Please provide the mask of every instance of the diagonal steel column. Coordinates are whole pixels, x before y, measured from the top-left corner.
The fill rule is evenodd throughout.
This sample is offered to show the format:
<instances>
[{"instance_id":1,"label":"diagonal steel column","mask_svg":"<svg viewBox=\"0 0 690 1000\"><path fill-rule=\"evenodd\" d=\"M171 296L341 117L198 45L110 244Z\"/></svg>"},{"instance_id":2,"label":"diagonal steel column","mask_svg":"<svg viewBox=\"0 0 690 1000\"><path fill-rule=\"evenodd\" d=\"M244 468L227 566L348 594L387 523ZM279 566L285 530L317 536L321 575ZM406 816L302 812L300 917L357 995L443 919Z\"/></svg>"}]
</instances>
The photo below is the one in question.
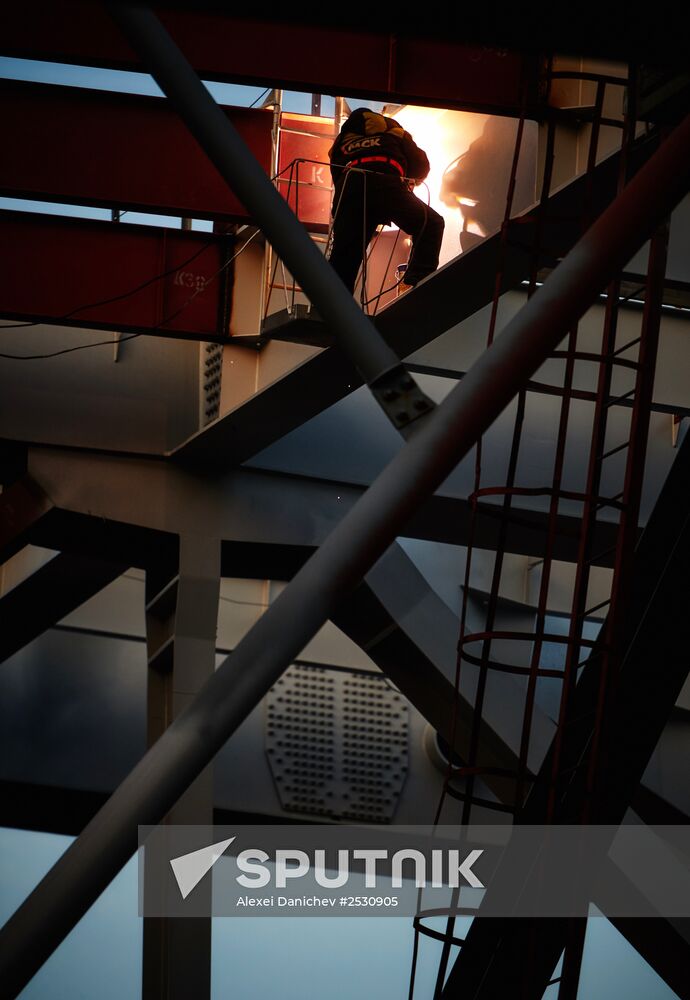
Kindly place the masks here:
<instances>
[{"instance_id":1,"label":"diagonal steel column","mask_svg":"<svg viewBox=\"0 0 690 1000\"><path fill-rule=\"evenodd\" d=\"M610 917L610 922L616 929L679 997L688 996L688 970L690 966L690 920L678 918L672 920L661 918L636 918ZM640 898L640 906L644 905L645 899L613 862L609 861L606 873L606 884L612 888L617 885L632 898ZM602 912L606 912L606 900L595 898L594 902Z\"/></svg>"},{"instance_id":2,"label":"diagonal steel column","mask_svg":"<svg viewBox=\"0 0 690 1000\"><path fill-rule=\"evenodd\" d=\"M54 507L53 502L30 476L25 475L0 492L0 565L9 559L28 544L31 531Z\"/></svg>"},{"instance_id":3,"label":"diagonal steel column","mask_svg":"<svg viewBox=\"0 0 690 1000\"><path fill-rule=\"evenodd\" d=\"M108 7L112 16L135 50L139 52L164 92L219 172L256 220L274 248L290 269L373 391L383 408L391 417L403 407L410 411L404 425L434 407L405 371L398 358L357 304L264 172L226 115L222 112L189 63L151 9L123 3L109 3Z\"/></svg>"},{"instance_id":4,"label":"diagonal steel column","mask_svg":"<svg viewBox=\"0 0 690 1000\"><path fill-rule=\"evenodd\" d=\"M129 568L125 562L121 564L71 553L61 552L0 598L0 619L5 623L0 635L0 664L3 662L110 584Z\"/></svg>"},{"instance_id":5,"label":"diagonal steel column","mask_svg":"<svg viewBox=\"0 0 690 1000\"><path fill-rule=\"evenodd\" d=\"M440 484L486 430L594 300L598 293L677 204L690 185L690 115L677 129L591 229L400 452L195 697L194 701L170 726L0 932L0 982L5 996L13 996L24 986L135 851L138 824L156 824L203 769L346 596L402 530L409 516Z\"/></svg>"}]
</instances>

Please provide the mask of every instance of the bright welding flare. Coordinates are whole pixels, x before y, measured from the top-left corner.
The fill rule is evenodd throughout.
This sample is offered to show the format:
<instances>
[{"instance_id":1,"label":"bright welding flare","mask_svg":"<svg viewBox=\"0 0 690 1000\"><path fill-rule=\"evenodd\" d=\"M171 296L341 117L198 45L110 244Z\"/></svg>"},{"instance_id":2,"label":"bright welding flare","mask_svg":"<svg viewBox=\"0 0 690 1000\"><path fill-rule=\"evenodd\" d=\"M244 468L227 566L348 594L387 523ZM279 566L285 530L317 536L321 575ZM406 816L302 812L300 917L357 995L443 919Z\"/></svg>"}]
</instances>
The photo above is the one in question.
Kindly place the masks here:
<instances>
[{"instance_id":1,"label":"bright welding flare","mask_svg":"<svg viewBox=\"0 0 690 1000\"><path fill-rule=\"evenodd\" d=\"M482 132L487 116L468 112L413 106L406 106L394 114L395 119L411 134L414 140L428 155L431 168L425 183L429 193L423 185L418 186L415 193L443 216L446 224L440 258L441 266L460 253L460 232L463 226L462 204L452 207L441 201L440 194L444 173ZM468 206L474 203L467 201Z\"/></svg>"}]
</instances>

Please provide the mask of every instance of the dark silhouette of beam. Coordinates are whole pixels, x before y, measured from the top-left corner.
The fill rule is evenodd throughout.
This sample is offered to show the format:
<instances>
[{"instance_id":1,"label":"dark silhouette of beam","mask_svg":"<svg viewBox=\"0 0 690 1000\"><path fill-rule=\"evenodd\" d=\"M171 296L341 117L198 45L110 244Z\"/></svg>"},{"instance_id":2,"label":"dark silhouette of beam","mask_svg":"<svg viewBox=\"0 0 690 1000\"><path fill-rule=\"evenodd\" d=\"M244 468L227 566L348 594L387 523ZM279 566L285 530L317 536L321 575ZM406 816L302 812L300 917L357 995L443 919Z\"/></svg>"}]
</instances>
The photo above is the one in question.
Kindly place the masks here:
<instances>
[{"instance_id":1,"label":"dark silhouette of beam","mask_svg":"<svg viewBox=\"0 0 690 1000\"><path fill-rule=\"evenodd\" d=\"M4 623L0 635L0 664L96 594L127 570L129 566L67 553L59 553L0 598L0 619Z\"/></svg>"},{"instance_id":2,"label":"dark silhouette of beam","mask_svg":"<svg viewBox=\"0 0 690 1000\"><path fill-rule=\"evenodd\" d=\"M0 492L0 564L6 561L28 544L30 535L53 508L53 503L40 487L28 476L24 476Z\"/></svg>"}]
</instances>

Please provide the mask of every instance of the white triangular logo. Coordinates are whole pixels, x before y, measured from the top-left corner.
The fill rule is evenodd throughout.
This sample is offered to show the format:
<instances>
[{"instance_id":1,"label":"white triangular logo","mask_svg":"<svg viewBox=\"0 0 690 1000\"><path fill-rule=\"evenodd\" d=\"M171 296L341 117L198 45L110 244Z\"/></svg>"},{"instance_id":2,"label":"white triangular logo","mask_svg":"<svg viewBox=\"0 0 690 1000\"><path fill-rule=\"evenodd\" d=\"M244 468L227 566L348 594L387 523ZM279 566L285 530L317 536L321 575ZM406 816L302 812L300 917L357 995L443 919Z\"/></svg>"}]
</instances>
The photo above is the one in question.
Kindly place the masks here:
<instances>
[{"instance_id":1,"label":"white triangular logo","mask_svg":"<svg viewBox=\"0 0 690 1000\"><path fill-rule=\"evenodd\" d=\"M170 861L183 900L188 896L204 876L213 866L229 845L237 838L233 837L178 857Z\"/></svg>"}]
</instances>

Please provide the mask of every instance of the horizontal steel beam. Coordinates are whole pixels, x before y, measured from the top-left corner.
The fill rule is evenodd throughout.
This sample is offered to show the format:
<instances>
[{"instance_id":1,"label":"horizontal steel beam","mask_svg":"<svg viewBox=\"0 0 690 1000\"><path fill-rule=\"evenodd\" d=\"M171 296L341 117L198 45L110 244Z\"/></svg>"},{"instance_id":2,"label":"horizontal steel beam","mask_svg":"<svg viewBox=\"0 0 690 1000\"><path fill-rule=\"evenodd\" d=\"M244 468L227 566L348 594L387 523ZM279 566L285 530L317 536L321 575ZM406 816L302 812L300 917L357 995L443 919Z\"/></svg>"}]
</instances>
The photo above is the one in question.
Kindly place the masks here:
<instances>
[{"instance_id":1,"label":"horizontal steel beam","mask_svg":"<svg viewBox=\"0 0 690 1000\"><path fill-rule=\"evenodd\" d=\"M7 319L165 336L206 341L227 339L225 302L230 306L234 265L223 266L231 257L235 238L148 226L128 225L39 214L0 210L0 242L8 249L0 273L0 316Z\"/></svg>"},{"instance_id":2,"label":"horizontal steel beam","mask_svg":"<svg viewBox=\"0 0 690 1000\"><path fill-rule=\"evenodd\" d=\"M37 831L76 837L107 801L110 792L89 790L0 779L0 826L21 830ZM275 824L277 816L264 813L239 811L219 807L214 809L214 826ZM280 815L281 825L310 823L309 818L284 815Z\"/></svg>"},{"instance_id":3,"label":"horizontal steel beam","mask_svg":"<svg viewBox=\"0 0 690 1000\"><path fill-rule=\"evenodd\" d=\"M445 37L426 39L398 31L398 26L387 23L384 32L372 31L369 22L349 30L331 25L291 24L290 11L281 11L279 19L231 17L226 5L220 14L206 14L193 10L161 10L161 20L202 78L304 91L377 98L395 103L427 104L514 115L519 114L521 85L525 79L532 102L536 103L538 62L536 56L472 45ZM3 18L0 51L4 55L133 70L143 69L139 56L119 37L100 4L81 0L64 0L58 11L49 0L32 0L12 7Z\"/></svg>"},{"instance_id":4,"label":"horizontal steel beam","mask_svg":"<svg viewBox=\"0 0 690 1000\"><path fill-rule=\"evenodd\" d=\"M510 50L518 49L533 52L564 52L579 55L598 55L612 59L649 61L649 65L666 66L675 59L683 70L687 65L687 52L673 25L665 17L649 18L645 24L633 20L621 22L614 13L603 19L600 4L584 4L580 7L577 20L570 25L553 16L553 6L543 0L531 5L529 18L524 18L524 12L509 5L501 6L499 16L494 8L478 5L442 9L442 15L434 13L422 18L398 20L395 25L395 37L469 41L485 46L502 46ZM387 36L391 29L390 13L387 8L349 8L338 15L338 24L346 31L370 31ZM279 9L280 20L305 29L333 25L332 13L326 8L291 8L286 12L275 6L264 8L266 21ZM163 9L224 13L227 0L159 0L158 6Z\"/></svg>"},{"instance_id":5,"label":"horizontal steel beam","mask_svg":"<svg viewBox=\"0 0 690 1000\"><path fill-rule=\"evenodd\" d=\"M287 552L308 552L320 545L365 493L366 486L250 468L236 469L222 477L203 478L174 465L150 459L53 448L32 448L29 453L29 467L34 480L53 497L58 510L31 539L37 544L74 551L82 536L88 540L86 551L126 551L130 559L135 545L147 553L164 550L159 539L166 535L173 537L202 523L229 546L246 545L268 550L273 545ZM505 513L494 505L478 503L474 542L481 548L494 550L502 524L507 517L506 550L515 554L542 556L548 516L545 512L521 508ZM467 500L437 495L425 500L400 532L407 537L464 545L468 544L472 508ZM576 517L561 515L558 519L554 558L572 562L577 560L580 523ZM610 547L617 526L600 521L595 534L597 551L603 554L597 565L611 565ZM270 554L261 560L267 567L266 577L280 578L280 574L270 570Z\"/></svg>"},{"instance_id":6,"label":"horizontal steel beam","mask_svg":"<svg viewBox=\"0 0 690 1000\"><path fill-rule=\"evenodd\" d=\"M11 197L120 208L185 217L247 221L249 214L237 195L227 187L166 101L162 98L0 79L0 103L3 107L3 155L0 159L0 193ZM258 109L223 108L223 112L237 129L266 173L270 173L272 113Z\"/></svg>"}]
</instances>

